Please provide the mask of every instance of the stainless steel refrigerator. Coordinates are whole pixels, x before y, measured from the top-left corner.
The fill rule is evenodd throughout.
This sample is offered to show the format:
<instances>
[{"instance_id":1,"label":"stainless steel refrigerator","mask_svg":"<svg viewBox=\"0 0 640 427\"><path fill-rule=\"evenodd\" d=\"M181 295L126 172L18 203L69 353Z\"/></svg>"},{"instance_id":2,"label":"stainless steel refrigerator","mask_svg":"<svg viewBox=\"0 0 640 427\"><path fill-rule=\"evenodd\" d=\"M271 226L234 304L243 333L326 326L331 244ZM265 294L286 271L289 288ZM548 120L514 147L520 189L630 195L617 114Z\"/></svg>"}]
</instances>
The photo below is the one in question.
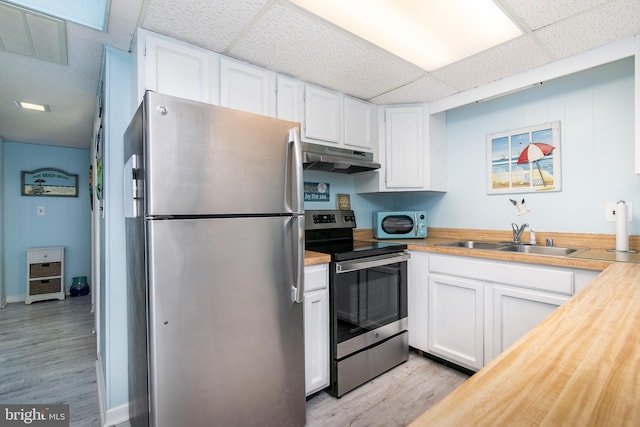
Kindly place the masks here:
<instances>
[{"instance_id":1,"label":"stainless steel refrigerator","mask_svg":"<svg viewBox=\"0 0 640 427\"><path fill-rule=\"evenodd\" d=\"M302 171L299 124L154 93L148 91L125 133L124 180L127 253L130 421L132 425L171 426L301 426L305 424L303 293L304 223L302 192Z\"/></svg>"}]
</instances>

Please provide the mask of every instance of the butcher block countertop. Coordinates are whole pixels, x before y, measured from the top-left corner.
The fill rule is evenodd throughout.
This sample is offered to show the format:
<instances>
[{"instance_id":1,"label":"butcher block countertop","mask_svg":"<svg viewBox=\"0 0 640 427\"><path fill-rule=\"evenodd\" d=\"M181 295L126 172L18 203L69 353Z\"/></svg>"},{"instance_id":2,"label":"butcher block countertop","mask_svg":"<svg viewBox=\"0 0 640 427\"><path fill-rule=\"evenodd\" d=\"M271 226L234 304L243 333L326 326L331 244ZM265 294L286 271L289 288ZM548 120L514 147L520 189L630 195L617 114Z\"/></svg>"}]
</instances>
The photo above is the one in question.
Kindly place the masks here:
<instances>
[{"instance_id":1,"label":"butcher block countertop","mask_svg":"<svg viewBox=\"0 0 640 427\"><path fill-rule=\"evenodd\" d=\"M304 264L305 266L321 264L330 262L330 255L311 251L305 251L304 260Z\"/></svg>"},{"instance_id":2,"label":"butcher block countertop","mask_svg":"<svg viewBox=\"0 0 640 427\"><path fill-rule=\"evenodd\" d=\"M437 404L414 421L411 427L432 426L555 426L564 425L587 426L640 426L640 265L629 263L614 263L582 290L504 352Z\"/></svg>"},{"instance_id":3,"label":"butcher block countertop","mask_svg":"<svg viewBox=\"0 0 640 427\"><path fill-rule=\"evenodd\" d=\"M579 248L578 253L567 256L549 256L525 253L438 246L443 243L464 240L505 242L512 239L512 231L464 229L433 228L428 228L428 238L422 239L384 240L407 244L409 250L474 257L497 260L539 264L575 268L588 269L602 271L612 264L618 262L640 263L640 254L609 252L608 249L615 247L615 235L576 233L566 233L536 232L537 244L543 246L547 238L552 238L555 246ZM354 238L360 240L375 240L371 229L359 229L354 231ZM630 236L629 248L640 251L640 236ZM529 233L525 232L522 238L523 243L529 243Z\"/></svg>"}]
</instances>

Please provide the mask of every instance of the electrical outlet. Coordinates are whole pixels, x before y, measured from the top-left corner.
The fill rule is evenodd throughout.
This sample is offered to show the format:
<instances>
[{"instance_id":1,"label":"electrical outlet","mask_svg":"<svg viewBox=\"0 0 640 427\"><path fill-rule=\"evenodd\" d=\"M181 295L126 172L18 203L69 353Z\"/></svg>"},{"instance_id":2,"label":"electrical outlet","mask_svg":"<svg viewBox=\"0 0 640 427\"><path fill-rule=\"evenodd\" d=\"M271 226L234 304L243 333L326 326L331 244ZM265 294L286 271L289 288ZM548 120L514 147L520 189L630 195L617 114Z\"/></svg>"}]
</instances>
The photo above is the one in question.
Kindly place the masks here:
<instances>
[{"instance_id":1,"label":"electrical outlet","mask_svg":"<svg viewBox=\"0 0 640 427\"><path fill-rule=\"evenodd\" d=\"M43 206L39 206L38 208L37 206L37 215L40 216L44 216L45 214L45 208Z\"/></svg>"},{"instance_id":2,"label":"electrical outlet","mask_svg":"<svg viewBox=\"0 0 640 427\"><path fill-rule=\"evenodd\" d=\"M606 203L605 214L605 222L616 222L616 217L615 215L617 207L617 203ZM632 222L633 218L633 206L630 202L625 204L627 211L627 222Z\"/></svg>"}]
</instances>

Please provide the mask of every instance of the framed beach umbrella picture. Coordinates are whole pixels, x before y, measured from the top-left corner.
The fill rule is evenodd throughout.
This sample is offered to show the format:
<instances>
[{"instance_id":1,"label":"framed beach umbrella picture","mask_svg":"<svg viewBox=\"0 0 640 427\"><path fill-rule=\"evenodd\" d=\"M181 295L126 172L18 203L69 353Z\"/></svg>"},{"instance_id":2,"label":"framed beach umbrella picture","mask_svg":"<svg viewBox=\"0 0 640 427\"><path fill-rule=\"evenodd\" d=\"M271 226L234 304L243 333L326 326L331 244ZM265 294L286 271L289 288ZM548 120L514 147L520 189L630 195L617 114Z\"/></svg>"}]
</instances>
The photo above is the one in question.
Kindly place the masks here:
<instances>
[{"instance_id":1,"label":"framed beach umbrella picture","mask_svg":"<svg viewBox=\"0 0 640 427\"><path fill-rule=\"evenodd\" d=\"M561 191L560 121L554 121L524 128L490 134L486 136L487 150L487 190L489 194L519 193L549 191Z\"/></svg>"}]
</instances>

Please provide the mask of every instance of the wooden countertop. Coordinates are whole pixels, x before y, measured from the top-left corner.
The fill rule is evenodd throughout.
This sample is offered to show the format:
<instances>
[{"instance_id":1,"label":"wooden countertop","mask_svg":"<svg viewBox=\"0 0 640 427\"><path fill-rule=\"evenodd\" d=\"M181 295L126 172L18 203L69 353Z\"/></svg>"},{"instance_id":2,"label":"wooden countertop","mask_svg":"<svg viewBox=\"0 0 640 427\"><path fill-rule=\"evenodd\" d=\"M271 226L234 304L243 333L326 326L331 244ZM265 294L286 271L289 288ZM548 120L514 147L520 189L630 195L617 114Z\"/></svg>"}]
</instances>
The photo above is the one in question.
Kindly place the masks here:
<instances>
[{"instance_id":1,"label":"wooden countertop","mask_svg":"<svg viewBox=\"0 0 640 427\"><path fill-rule=\"evenodd\" d=\"M330 255L311 251L306 250L304 257L304 265L307 266L321 264L330 262Z\"/></svg>"},{"instance_id":2,"label":"wooden countertop","mask_svg":"<svg viewBox=\"0 0 640 427\"><path fill-rule=\"evenodd\" d=\"M640 265L628 263L614 263L589 284L537 326L444 399L413 422L411 427L432 426L528 426L551 425L602 426L635 426L640 424Z\"/></svg>"},{"instance_id":3,"label":"wooden countertop","mask_svg":"<svg viewBox=\"0 0 640 427\"><path fill-rule=\"evenodd\" d=\"M615 235L610 235L579 233L564 233L536 232L538 245L544 245L546 237L553 238L556 246L580 248L577 254L564 257L558 256L548 256L524 253L436 246L440 244L460 240L493 241L499 242L509 241L512 237L510 231L483 230L471 229L451 229L429 228L427 239L384 240L407 244L409 250L448 254L498 260L540 264L602 271L615 262L640 263L640 253L633 254L610 252L606 249L615 246ZM371 229L356 229L353 236L359 240L375 240ZM640 236L630 236L630 248L640 250ZM529 236L526 232L523 241L528 242Z\"/></svg>"}]
</instances>

